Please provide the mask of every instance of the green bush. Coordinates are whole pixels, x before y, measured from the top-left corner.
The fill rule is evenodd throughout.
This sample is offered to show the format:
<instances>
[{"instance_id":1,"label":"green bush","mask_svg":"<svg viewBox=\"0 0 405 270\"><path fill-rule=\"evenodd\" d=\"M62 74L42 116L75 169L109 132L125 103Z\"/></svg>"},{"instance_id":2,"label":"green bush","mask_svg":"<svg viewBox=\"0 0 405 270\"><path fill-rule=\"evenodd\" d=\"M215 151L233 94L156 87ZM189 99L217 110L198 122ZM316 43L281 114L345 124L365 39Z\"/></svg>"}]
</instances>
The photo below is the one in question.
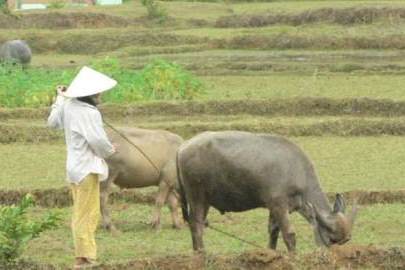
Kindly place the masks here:
<instances>
[{"instance_id":1,"label":"green bush","mask_svg":"<svg viewBox=\"0 0 405 270\"><path fill-rule=\"evenodd\" d=\"M10 12L10 11L7 4L6 0L0 0L0 13L9 14Z\"/></svg>"},{"instance_id":2,"label":"green bush","mask_svg":"<svg viewBox=\"0 0 405 270\"><path fill-rule=\"evenodd\" d=\"M161 60L156 60L146 66L139 74L139 85L142 95L146 97L147 99L160 100L164 99L189 100L199 96L203 93L203 84L190 73L185 70L180 66L174 63L172 63L159 59Z\"/></svg>"},{"instance_id":3,"label":"green bush","mask_svg":"<svg viewBox=\"0 0 405 270\"><path fill-rule=\"evenodd\" d=\"M17 259L21 254L27 242L39 236L39 234L45 231L56 227L60 217L57 215L52 213L48 213L38 221L30 220L26 217L28 207L33 206L34 202L30 195L26 195L22 200L19 205L5 206L0 207L0 266L8 265Z\"/></svg>"},{"instance_id":4,"label":"green bush","mask_svg":"<svg viewBox=\"0 0 405 270\"><path fill-rule=\"evenodd\" d=\"M144 69L137 73L133 71L122 68L116 58L107 58L93 62L91 66L97 70L109 75L118 81L117 87L112 91L105 93L105 101L117 103L127 103L148 100L189 100L199 96L203 93L203 86L202 82L178 65L161 59L155 60L144 67Z\"/></svg>"},{"instance_id":5,"label":"green bush","mask_svg":"<svg viewBox=\"0 0 405 270\"><path fill-rule=\"evenodd\" d=\"M54 0L50 2L47 6L48 9L60 9L65 7L66 4L67 3L62 0Z\"/></svg>"},{"instance_id":6,"label":"green bush","mask_svg":"<svg viewBox=\"0 0 405 270\"><path fill-rule=\"evenodd\" d=\"M145 6L148 12L148 14L149 18L153 19L157 19L159 23L163 23L167 18L168 17L167 12L165 9L154 0L142 0L142 5Z\"/></svg>"}]
</instances>

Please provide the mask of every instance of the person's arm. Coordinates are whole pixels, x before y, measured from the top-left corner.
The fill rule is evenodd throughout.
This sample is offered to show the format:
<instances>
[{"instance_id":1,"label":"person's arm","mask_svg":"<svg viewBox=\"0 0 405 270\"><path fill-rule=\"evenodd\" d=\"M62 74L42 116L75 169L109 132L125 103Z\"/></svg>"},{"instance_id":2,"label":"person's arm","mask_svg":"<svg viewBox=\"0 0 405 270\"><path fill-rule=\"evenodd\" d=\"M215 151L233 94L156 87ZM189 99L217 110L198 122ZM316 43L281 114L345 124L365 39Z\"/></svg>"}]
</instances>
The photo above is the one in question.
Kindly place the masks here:
<instances>
[{"instance_id":1,"label":"person's arm","mask_svg":"<svg viewBox=\"0 0 405 270\"><path fill-rule=\"evenodd\" d=\"M100 112L97 110L93 110L90 114L89 122L86 126L86 131L83 135L96 155L102 158L107 158L116 152L115 148L112 144L108 138L106 133L103 127L103 124Z\"/></svg>"},{"instance_id":2,"label":"person's arm","mask_svg":"<svg viewBox=\"0 0 405 270\"><path fill-rule=\"evenodd\" d=\"M59 129L63 129L63 106L67 98L63 96L62 95L62 90L63 89L58 86L57 91L58 95L56 99L56 100L52 106L52 109L47 121L48 126L52 128Z\"/></svg>"}]
</instances>

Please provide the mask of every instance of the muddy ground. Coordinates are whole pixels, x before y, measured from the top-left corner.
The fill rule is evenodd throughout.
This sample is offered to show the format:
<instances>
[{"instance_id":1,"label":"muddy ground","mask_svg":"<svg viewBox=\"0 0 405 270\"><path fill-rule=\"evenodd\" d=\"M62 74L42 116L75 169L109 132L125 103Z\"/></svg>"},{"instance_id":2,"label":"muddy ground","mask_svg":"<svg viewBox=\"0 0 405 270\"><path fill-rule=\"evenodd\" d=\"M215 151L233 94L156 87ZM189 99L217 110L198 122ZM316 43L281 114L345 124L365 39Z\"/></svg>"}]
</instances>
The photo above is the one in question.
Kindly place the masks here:
<instances>
[{"instance_id":1,"label":"muddy ground","mask_svg":"<svg viewBox=\"0 0 405 270\"><path fill-rule=\"evenodd\" d=\"M334 246L328 250L325 249L306 254L299 255L287 254L265 249L261 249L250 251L237 255L211 255L207 254L183 255L142 259L134 260L126 263L116 264L103 264L97 267L90 268L94 270L114 270L157 269L178 270L223 269L244 269L261 270L270 269L274 270L283 269L289 270L298 269L320 269L318 270L342 269L405 269L405 249L396 247L388 248L380 248L373 246L344 245L346 246ZM21 262L11 267L0 267L0 269L31 270L52 270L57 268L51 265L40 265L30 262Z\"/></svg>"}]
</instances>

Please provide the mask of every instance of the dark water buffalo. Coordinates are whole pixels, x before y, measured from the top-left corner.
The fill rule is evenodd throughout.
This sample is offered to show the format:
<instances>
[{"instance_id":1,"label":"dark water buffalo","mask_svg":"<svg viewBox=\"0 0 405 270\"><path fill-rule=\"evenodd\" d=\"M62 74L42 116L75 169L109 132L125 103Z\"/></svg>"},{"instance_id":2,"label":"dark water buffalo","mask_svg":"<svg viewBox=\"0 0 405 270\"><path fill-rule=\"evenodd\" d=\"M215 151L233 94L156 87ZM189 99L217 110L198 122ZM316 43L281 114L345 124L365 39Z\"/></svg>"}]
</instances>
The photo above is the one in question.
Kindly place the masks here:
<instances>
[{"instance_id":1,"label":"dark water buffalo","mask_svg":"<svg viewBox=\"0 0 405 270\"><path fill-rule=\"evenodd\" d=\"M16 62L22 64L29 64L31 60L32 55L31 50L27 43L25 41L19 40L11 40L13 41L8 41L1 45L0 50L0 61L7 61Z\"/></svg>"},{"instance_id":2,"label":"dark water buffalo","mask_svg":"<svg viewBox=\"0 0 405 270\"><path fill-rule=\"evenodd\" d=\"M123 134L142 150L152 161L157 166L159 171L132 145L118 134L112 130L107 130L108 135L112 142L117 145L117 153L106 160L109 167L109 178L101 184L101 205L102 223L105 228L114 230L107 205L110 188L113 183L122 188L138 188L152 186L159 186L159 190L156 199L156 207L152 219L152 227L158 227L160 223L160 209L167 200L172 216L174 228L179 228L181 223L177 213L178 203L178 195L176 192L177 183L176 158L176 151L183 141L183 139L177 135L163 130L150 130L134 128L122 128L118 130Z\"/></svg>"},{"instance_id":3,"label":"dark water buffalo","mask_svg":"<svg viewBox=\"0 0 405 270\"><path fill-rule=\"evenodd\" d=\"M234 131L225 132L209 132L203 133L184 143L178 150L177 160L180 188L182 195L182 207L184 219L188 221L190 225L194 250L204 249L202 237L206 216L211 205L222 213L233 211L243 211L260 207L270 209L268 229L270 235L269 240L269 247L275 250L280 230L285 243L289 251L294 251L296 245L295 234L288 218L290 212L297 211L313 226L316 240L318 244L329 246L333 244L343 244L350 239L356 208L355 206L349 215L344 215L345 205L342 195L337 194L333 210L321 188L313 166L310 160L298 146L284 138L265 134L256 134Z\"/></svg>"}]
</instances>

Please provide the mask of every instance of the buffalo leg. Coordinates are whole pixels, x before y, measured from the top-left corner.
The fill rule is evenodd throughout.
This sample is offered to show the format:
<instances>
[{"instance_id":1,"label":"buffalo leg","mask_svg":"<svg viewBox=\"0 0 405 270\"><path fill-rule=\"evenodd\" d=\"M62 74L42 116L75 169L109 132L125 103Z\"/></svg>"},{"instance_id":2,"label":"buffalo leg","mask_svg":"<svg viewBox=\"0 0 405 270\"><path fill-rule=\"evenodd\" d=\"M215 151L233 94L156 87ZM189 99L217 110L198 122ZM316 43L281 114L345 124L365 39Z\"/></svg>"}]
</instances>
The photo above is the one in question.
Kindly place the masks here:
<instances>
[{"instance_id":1,"label":"buffalo leg","mask_svg":"<svg viewBox=\"0 0 405 270\"><path fill-rule=\"evenodd\" d=\"M271 213L269 215L269 222L268 226L269 236L269 248L274 249L276 249L277 245L278 238L280 230L280 228L274 217L273 217Z\"/></svg>"},{"instance_id":2,"label":"buffalo leg","mask_svg":"<svg viewBox=\"0 0 405 270\"><path fill-rule=\"evenodd\" d=\"M285 243L287 248L289 252L295 252L296 243L295 234L295 233L289 221L288 216L288 209L286 206L282 205L277 205L279 206L273 206L271 209L271 215L275 222L277 222L279 226Z\"/></svg>"},{"instance_id":3,"label":"buffalo leg","mask_svg":"<svg viewBox=\"0 0 405 270\"><path fill-rule=\"evenodd\" d=\"M170 187L168 185L165 181L161 181L159 185L159 189L158 194L155 201L155 207L151 222L152 227L156 229L160 228L160 221L161 209L163 206L168 196Z\"/></svg>"},{"instance_id":4,"label":"buffalo leg","mask_svg":"<svg viewBox=\"0 0 405 270\"><path fill-rule=\"evenodd\" d=\"M111 220L110 212L108 208L108 199L111 191L111 187L113 182L117 175L116 173L110 173L110 177L106 180L100 183L100 208L102 219L102 227L107 230L113 232L117 231L116 230L116 229L112 223Z\"/></svg>"},{"instance_id":5,"label":"buffalo leg","mask_svg":"<svg viewBox=\"0 0 405 270\"><path fill-rule=\"evenodd\" d=\"M203 233L205 225L205 221L208 210L208 207L202 203L198 203L194 207L190 209L191 221L190 228L192 236L193 248L196 251L203 251L204 247L203 240Z\"/></svg>"},{"instance_id":6,"label":"buffalo leg","mask_svg":"<svg viewBox=\"0 0 405 270\"><path fill-rule=\"evenodd\" d=\"M168 197L168 205L171 212L172 220L173 224L173 228L178 229L182 228L181 227L181 224L178 213L178 204L179 196L176 192L175 190L171 190Z\"/></svg>"}]
</instances>

